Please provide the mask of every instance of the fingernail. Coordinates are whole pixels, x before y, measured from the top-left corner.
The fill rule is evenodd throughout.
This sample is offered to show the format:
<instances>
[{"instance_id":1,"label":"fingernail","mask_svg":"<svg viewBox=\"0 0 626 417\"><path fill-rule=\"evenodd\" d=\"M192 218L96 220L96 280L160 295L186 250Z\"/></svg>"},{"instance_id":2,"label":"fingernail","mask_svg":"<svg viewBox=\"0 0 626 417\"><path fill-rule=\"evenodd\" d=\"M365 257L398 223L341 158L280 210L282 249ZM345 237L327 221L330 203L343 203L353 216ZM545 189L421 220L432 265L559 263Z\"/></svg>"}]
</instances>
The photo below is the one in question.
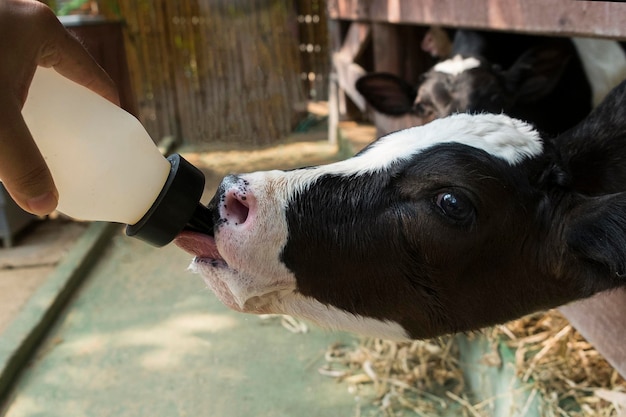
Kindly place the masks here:
<instances>
[{"instance_id":1,"label":"fingernail","mask_svg":"<svg viewBox=\"0 0 626 417\"><path fill-rule=\"evenodd\" d=\"M56 207L58 202L56 195L52 192L48 192L41 195L27 200L27 204L30 211L35 214L42 215L48 214L52 212Z\"/></svg>"}]
</instances>

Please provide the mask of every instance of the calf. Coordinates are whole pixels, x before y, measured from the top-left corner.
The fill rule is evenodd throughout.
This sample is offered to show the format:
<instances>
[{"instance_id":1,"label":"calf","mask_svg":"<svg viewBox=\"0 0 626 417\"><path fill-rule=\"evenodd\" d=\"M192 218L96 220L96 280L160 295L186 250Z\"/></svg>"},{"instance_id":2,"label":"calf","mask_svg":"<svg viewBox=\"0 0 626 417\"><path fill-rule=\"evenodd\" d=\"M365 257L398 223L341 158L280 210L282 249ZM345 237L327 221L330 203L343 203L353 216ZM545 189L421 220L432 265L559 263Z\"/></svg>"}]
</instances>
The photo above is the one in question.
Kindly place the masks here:
<instances>
[{"instance_id":1,"label":"calf","mask_svg":"<svg viewBox=\"0 0 626 417\"><path fill-rule=\"evenodd\" d=\"M252 313L282 313L306 318L323 326L392 339L426 338L452 332L473 330L590 296L596 292L626 286L626 82L620 86L577 127L553 139L544 138L528 124L501 114L459 114L384 136L350 159L332 164L287 171L272 171L226 176L209 205L215 221L213 237L187 230L177 238L177 244L195 256L191 268L199 273L225 305L238 311Z\"/></svg>"},{"instance_id":2,"label":"calf","mask_svg":"<svg viewBox=\"0 0 626 417\"><path fill-rule=\"evenodd\" d=\"M413 113L426 122L458 112L478 113L483 112L498 113L503 112L513 117L530 122L541 131L551 134L562 132L582 120L610 89L626 77L626 58L618 42L594 39L571 39L459 30L455 34L451 58L436 65L422 76L422 80L417 88L394 75L383 73L368 74L357 81L356 88L374 109L384 114L395 116Z\"/></svg>"}]
</instances>

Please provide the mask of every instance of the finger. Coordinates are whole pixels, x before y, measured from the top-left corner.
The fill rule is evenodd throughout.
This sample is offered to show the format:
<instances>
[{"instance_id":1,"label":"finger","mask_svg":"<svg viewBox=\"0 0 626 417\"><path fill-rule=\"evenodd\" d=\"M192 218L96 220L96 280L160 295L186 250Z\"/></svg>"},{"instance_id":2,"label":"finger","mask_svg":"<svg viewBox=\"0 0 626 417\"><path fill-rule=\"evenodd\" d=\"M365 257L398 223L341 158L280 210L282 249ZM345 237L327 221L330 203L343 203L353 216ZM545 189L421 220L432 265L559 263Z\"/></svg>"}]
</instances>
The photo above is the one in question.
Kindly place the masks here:
<instances>
[{"instance_id":1,"label":"finger","mask_svg":"<svg viewBox=\"0 0 626 417\"><path fill-rule=\"evenodd\" d=\"M0 127L0 152L3 157L3 161L0 165L0 177L10 195L20 207L29 212L39 215L49 214L56 208L58 201L58 193L49 170L42 156L32 138L17 106L4 106L5 112L3 123Z\"/></svg>"},{"instance_id":2,"label":"finger","mask_svg":"<svg viewBox=\"0 0 626 417\"><path fill-rule=\"evenodd\" d=\"M66 31L61 48L61 56L58 63L54 66L55 70L70 79L88 88L112 102L119 105L119 94L116 85L104 70L97 64L74 36Z\"/></svg>"},{"instance_id":3,"label":"finger","mask_svg":"<svg viewBox=\"0 0 626 417\"><path fill-rule=\"evenodd\" d=\"M119 95L116 85L108 75L91 56L76 37L63 27L53 14L53 21L49 21L49 25L54 27L50 41L43 46L40 52L38 64L47 67L51 66L62 75L88 88L119 106Z\"/></svg>"}]
</instances>

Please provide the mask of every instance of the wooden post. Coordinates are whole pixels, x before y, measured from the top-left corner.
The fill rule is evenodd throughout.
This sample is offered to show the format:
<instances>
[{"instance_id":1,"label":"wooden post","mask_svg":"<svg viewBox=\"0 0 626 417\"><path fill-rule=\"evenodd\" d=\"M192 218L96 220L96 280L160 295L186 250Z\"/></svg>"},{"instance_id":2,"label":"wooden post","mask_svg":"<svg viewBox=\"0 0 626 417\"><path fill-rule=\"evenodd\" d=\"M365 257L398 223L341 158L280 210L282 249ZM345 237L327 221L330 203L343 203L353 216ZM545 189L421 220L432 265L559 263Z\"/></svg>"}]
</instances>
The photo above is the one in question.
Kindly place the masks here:
<instances>
[{"instance_id":1,"label":"wooden post","mask_svg":"<svg viewBox=\"0 0 626 417\"><path fill-rule=\"evenodd\" d=\"M365 111L365 101L355 88L356 79L365 74L365 70L354 62L363 52L370 38L370 25L357 22L351 23L344 38L341 34L341 27L339 21L329 21L332 49L332 70L329 88L329 142L336 144L337 126L340 118L348 117L352 118L358 112ZM346 94L350 98L351 102L346 99Z\"/></svg>"},{"instance_id":2,"label":"wooden post","mask_svg":"<svg viewBox=\"0 0 626 417\"><path fill-rule=\"evenodd\" d=\"M372 36L374 59L374 70L378 72L388 72L399 76L403 76L404 59L402 50L403 42L401 38L399 26L385 23L374 23L372 26Z\"/></svg>"},{"instance_id":3,"label":"wooden post","mask_svg":"<svg viewBox=\"0 0 626 417\"><path fill-rule=\"evenodd\" d=\"M338 84L336 71L333 64L331 66L330 73L328 78L329 82L328 103L329 110L328 131L329 143L336 145L338 141L338 129L339 111L340 111L338 102L339 98ZM341 45L341 37L340 22L336 20L329 20L328 24L329 36L329 40L331 52L338 51Z\"/></svg>"}]
</instances>

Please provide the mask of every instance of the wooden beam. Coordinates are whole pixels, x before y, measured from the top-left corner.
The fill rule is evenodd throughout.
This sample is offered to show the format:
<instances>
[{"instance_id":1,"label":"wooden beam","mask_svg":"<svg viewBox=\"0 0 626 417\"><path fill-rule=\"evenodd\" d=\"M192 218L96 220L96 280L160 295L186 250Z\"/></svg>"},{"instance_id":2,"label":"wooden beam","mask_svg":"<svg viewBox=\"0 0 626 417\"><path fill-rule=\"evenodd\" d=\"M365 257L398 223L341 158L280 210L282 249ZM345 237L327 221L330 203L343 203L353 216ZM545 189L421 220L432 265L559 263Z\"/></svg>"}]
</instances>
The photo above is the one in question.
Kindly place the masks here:
<instances>
[{"instance_id":1,"label":"wooden beam","mask_svg":"<svg viewBox=\"0 0 626 417\"><path fill-rule=\"evenodd\" d=\"M567 36L588 36L626 39L626 5L618 2L605 2L562 0L426 0L415 1L395 0L328 0L329 19L334 19L411 24L434 25L539 33Z\"/></svg>"},{"instance_id":2,"label":"wooden beam","mask_svg":"<svg viewBox=\"0 0 626 417\"><path fill-rule=\"evenodd\" d=\"M391 73L402 77L404 68L404 57L401 49L405 43L402 40L398 26L385 23L373 23L373 37L374 71Z\"/></svg>"},{"instance_id":3,"label":"wooden beam","mask_svg":"<svg viewBox=\"0 0 626 417\"><path fill-rule=\"evenodd\" d=\"M592 297L563 306L558 308L574 326L622 376L626 378L626 344L623 343L626 332L626 326L623 319L626 315L626 291L623 287L612 291L608 291L597 294Z\"/></svg>"}]
</instances>

